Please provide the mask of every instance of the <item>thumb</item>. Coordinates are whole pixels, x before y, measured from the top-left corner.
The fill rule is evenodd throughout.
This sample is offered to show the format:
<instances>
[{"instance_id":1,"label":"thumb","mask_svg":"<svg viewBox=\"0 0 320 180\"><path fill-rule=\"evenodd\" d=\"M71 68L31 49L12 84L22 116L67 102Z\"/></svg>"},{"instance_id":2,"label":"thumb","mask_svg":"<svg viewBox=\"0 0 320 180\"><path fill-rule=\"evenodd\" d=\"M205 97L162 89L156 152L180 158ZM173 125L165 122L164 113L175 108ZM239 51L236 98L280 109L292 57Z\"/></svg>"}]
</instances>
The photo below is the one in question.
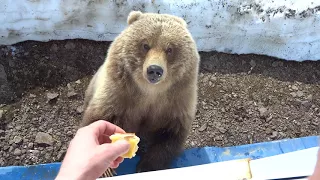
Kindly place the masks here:
<instances>
[{"instance_id":1,"label":"thumb","mask_svg":"<svg viewBox=\"0 0 320 180\"><path fill-rule=\"evenodd\" d=\"M112 143L104 144L100 145L99 150L99 157L102 161L110 163L115 160L120 156L128 152L130 145L127 141L123 140L119 140L114 143Z\"/></svg>"}]
</instances>

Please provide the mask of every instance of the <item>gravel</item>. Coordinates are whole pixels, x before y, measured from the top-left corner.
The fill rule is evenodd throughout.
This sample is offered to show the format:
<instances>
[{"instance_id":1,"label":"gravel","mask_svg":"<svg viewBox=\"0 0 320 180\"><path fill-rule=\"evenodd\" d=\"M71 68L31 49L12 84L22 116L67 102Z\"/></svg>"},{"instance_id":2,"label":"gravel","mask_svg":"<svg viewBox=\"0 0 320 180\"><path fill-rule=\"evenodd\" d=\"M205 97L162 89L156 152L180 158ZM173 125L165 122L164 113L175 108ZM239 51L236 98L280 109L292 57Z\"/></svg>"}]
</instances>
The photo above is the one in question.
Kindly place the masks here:
<instances>
[{"instance_id":1,"label":"gravel","mask_svg":"<svg viewBox=\"0 0 320 180\"><path fill-rule=\"evenodd\" d=\"M191 133L187 140L186 148L209 146L230 146L289 138L293 138L319 134L320 116L319 106L320 102L320 62L301 62L283 61L270 57L254 55L235 55L213 52L201 52L201 63L199 77L199 94L196 118L192 125ZM15 52L8 46L0 46L0 65L6 72L1 75L6 78L6 88L11 92L6 94L6 98L1 98L0 107L0 166L21 165L28 165L61 161L66 153L67 146L77 130L83 111L83 104L84 92L93 74L103 61L110 42L98 42L83 40L67 40L63 41L38 42L28 41L14 45ZM13 94L9 98L7 94Z\"/></svg>"}]
</instances>

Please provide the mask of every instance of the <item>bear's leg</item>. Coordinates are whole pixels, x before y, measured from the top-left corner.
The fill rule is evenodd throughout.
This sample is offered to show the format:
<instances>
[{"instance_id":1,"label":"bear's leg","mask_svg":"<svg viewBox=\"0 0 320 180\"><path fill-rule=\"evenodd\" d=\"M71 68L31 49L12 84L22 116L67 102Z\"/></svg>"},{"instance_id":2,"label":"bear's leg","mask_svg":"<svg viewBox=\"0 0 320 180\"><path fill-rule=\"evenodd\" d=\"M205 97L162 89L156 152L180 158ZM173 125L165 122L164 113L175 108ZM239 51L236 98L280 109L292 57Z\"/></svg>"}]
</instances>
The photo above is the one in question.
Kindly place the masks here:
<instances>
[{"instance_id":1,"label":"bear's leg","mask_svg":"<svg viewBox=\"0 0 320 180\"><path fill-rule=\"evenodd\" d=\"M153 145L149 146L145 154L143 154L139 163L136 170L138 172L145 172L150 171L161 170L170 168L172 161L176 157L180 154L183 149L185 140L186 138L187 132L186 130L180 131L179 130L177 134L173 130L167 129L165 129L156 134L156 138L154 140Z\"/></svg>"},{"instance_id":2,"label":"bear's leg","mask_svg":"<svg viewBox=\"0 0 320 180\"><path fill-rule=\"evenodd\" d=\"M113 117L114 119L113 113L111 108L108 108L108 106L101 102L98 104L92 104L94 103L89 104L87 108L85 109L84 114L82 120L80 124L80 127L83 127L88 125L96 121L101 120L105 120L110 122L113 123Z\"/></svg>"}]
</instances>

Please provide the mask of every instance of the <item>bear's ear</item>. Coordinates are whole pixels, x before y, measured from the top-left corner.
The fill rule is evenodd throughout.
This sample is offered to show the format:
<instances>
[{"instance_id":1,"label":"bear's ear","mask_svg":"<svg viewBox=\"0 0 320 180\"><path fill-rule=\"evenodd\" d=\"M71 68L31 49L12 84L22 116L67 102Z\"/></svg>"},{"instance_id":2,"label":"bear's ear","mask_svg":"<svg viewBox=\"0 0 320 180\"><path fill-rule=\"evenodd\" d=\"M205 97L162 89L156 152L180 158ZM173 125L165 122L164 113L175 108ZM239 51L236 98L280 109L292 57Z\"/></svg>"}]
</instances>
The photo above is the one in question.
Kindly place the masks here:
<instances>
[{"instance_id":1,"label":"bear's ear","mask_svg":"<svg viewBox=\"0 0 320 180\"><path fill-rule=\"evenodd\" d=\"M128 25L129 25L138 20L142 14L142 12L140 11L131 11L128 16L127 21Z\"/></svg>"}]
</instances>

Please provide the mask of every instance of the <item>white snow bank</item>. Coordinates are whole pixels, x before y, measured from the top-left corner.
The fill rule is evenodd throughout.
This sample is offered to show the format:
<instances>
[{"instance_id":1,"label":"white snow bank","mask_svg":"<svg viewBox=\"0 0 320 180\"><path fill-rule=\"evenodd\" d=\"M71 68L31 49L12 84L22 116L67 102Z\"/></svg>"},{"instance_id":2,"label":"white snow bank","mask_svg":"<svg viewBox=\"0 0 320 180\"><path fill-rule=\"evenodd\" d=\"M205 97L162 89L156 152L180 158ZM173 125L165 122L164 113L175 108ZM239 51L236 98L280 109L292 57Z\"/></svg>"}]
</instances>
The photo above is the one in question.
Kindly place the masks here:
<instances>
[{"instance_id":1,"label":"white snow bank","mask_svg":"<svg viewBox=\"0 0 320 180\"><path fill-rule=\"evenodd\" d=\"M2 0L0 8L0 44L9 45L27 40L36 40L41 41L58 40L80 38L101 41L111 41L125 28L127 15L132 10L139 10L145 12L152 12L167 13L183 17L189 25L190 30L197 43L199 51L210 51L215 50L221 52L240 54L252 53L273 56L284 59L301 61L306 60L320 60L320 0L185 0L181 1L163 0L116 0L112 1L98 0Z\"/></svg>"}]
</instances>

